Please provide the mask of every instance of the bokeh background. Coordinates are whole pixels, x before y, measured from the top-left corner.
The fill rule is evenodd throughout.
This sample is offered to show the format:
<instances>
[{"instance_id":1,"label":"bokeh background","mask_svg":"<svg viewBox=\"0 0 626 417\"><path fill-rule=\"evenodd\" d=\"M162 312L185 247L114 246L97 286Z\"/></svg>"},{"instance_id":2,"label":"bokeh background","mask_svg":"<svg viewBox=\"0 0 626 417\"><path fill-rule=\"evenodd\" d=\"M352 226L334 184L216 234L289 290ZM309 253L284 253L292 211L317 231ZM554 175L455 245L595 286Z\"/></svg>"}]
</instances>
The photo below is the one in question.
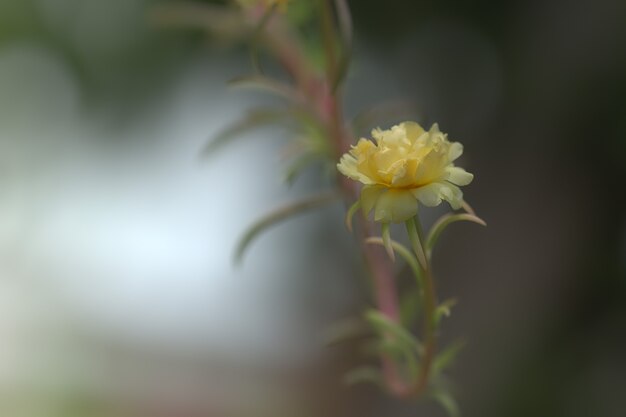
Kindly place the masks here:
<instances>
[{"instance_id":1,"label":"bokeh background","mask_svg":"<svg viewBox=\"0 0 626 417\"><path fill-rule=\"evenodd\" d=\"M371 303L352 239L342 226L343 207L338 205L288 221L256 240L241 269L230 262L237 238L254 219L274 207L324 186L311 171L289 188L281 182L286 162L279 155L288 138L280 128L250 134L207 159L198 156L206 141L252 106L265 103L264 95L227 89L226 80L249 72L246 52L197 31L159 27L149 17L157 2L144 0L0 0L0 415L10 417L85 417L444 416L439 407L399 404L371 386L344 387L341 375L364 360L355 344L326 347L323 332L336 321L357 315ZM626 3L620 0L568 1L351 0L356 30L355 60L346 88L346 112L350 115L384 100L403 99L416 103L415 119L427 124L434 121L467 147L463 163L477 178L466 190L467 199L489 224L487 229L462 224L446 232L434 261L442 297L457 295L461 301L444 327L444 341L463 335L469 342L451 372L457 397L466 417L622 417L626 372Z\"/></svg>"}]
</instances>

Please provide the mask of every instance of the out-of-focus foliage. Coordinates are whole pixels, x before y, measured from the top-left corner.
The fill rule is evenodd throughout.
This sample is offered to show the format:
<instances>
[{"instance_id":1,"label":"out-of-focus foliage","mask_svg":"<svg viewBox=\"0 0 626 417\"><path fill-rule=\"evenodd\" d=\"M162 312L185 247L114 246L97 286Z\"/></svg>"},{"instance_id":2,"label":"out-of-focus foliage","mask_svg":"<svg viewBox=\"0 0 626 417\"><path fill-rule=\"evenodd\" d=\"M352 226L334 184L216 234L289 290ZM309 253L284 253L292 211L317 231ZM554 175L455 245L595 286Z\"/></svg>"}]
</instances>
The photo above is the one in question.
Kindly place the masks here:
<instances>
[{"instance_id":1,"label":"out-of-focus foliage","mask_svg":"<svg viewBox=\"0 0 626 417\"><path fill-rule=\"evenodd\" d=\"M417 107L425 121L438 120L473 150L467 163L480 180L471 186L472 202L489 223L488 230L461 224L454 233L465 234L475 243L470 248L447 232L440 235L440 252L433 253L435 265L447 279L440 282L442 295L459 294L460 301L447 323L451 333L467 336L469 341L449 371L458 383L456 392L465 416L622 417L626 315L626 232L624 183L626 179L626 31L623 2L616 0L548 1L468 1L350 0L356 29L355 64L346 93L350 116L382 98L405 97L414 110L393 103L377 113L368 111L354 122L356 136L368 135L370 125L385 125L396 115L399 122L413 116ZM166 30L153 25L152 7L179 1L89 0L1 0L0 5L0 58L26 47L51 52L74 74L78 112L83 116L96 108L106 115L97 121L106 128L126 123L144 113L156 95L168 89L190 59L206 60L206 76L216 75L226 52L199 31ZM333 358L294 377L275 370L294 386L305 386L309 394L306 410L325 416L413 415L363 385L344 391L331 384L355 366L355 344L332 349ZM193 413L178 402L180 408L136 409L115 403L118 397L108 392L93 400L83 393L85 384L51 392L45 388L4 392L0 414L10 416L176 416ZM336 314L350 314L354 286L331 275L331 259L348 260L340 224L311 226L304 235L315 244L336 237L333 247L322 243L314 262L320 276L309 282L296 273L285 284L293 293L298 285L312 298L293 304L345 305L316 320L330 323ZM66 369L55 354L68 351L77 366L81 356L43 331L30 335L20 326L1 336L5 347L21 333L33 350L29 370L39 367L35 353L56 353L42 363ZM144 363L146 369L168 368L134 385L149 389L152 381L176 380L170 371L200 369L194 361L167 362L168 353L148 359L143 351L121 369ZM3 88L3 122L10 121L25 101L19 91L30 91L2 60ZM57 142L50 142L50 126L33 141L40 166L52 159ZM319 56L308 12L298 9L314 2L294 1L290 13L310 33L311 57ZM30 125L54 121L67 96L59 94L38 113L49 117L29 120ZM255 397L273 398L258 387L269 385L265 374L232 403ZM94 346L109 339L88 340L97 358L117 358L118 347L100 350ZM247 300L265 297L256 280L245 281ZM129 136L112 133L93 140L107 144L127 140ZM80 200L111 197L85 177L94 192ZM157 296L144 289L135 301L137 309ZM12 251L3 253L2 266L11 265L20 258ZM1 154L17 159L23 154L3 147ZM419 306L406 304L406 317L414 317ZM222 117L223 102L206 110ZM405 276L400 281L408 293L414 284ZM317 328L304 321L300 326L309 335ZM35 59L33 65L48 70L52 80L54 70ZM206 129L199 130L197 144L205 143ZM330 294L321 290L332 279L335 286ZM54 372L50 379L63 382L66 375ZM159 188L167 187L168 178L156 178ZM219 86L207 94L221 100ZM138 311L125 319L141 323ZM235 113L218 127L225 127L237 118ZM168 141L175 148L180 138L174 134ZM214 192L214 183L197 186ZM59 212L46 212L46 218L58 218ZM229 77L217 75L216 87ZM458 260L455 265L444 261L449 255ZM10 181L2 174L3 193ZM108 174L118 173L119 165L112 165ZM113 226L92 221L103 230ZM249 211L262 211L249 201ZM171 123L189 123L182 116ZM242 47L240 62L248 62ZM179 342L175 333L169 339L172 344ZM116 225L125 230L136 223ZM40 201L31 207L49 208ZM42 304L31 292L33 304ZM118 242L123 249L133 243ZM63 228L61 237L73 232ZM302 408L291 414L301 416Z\"/></svg>"}]
</instances>

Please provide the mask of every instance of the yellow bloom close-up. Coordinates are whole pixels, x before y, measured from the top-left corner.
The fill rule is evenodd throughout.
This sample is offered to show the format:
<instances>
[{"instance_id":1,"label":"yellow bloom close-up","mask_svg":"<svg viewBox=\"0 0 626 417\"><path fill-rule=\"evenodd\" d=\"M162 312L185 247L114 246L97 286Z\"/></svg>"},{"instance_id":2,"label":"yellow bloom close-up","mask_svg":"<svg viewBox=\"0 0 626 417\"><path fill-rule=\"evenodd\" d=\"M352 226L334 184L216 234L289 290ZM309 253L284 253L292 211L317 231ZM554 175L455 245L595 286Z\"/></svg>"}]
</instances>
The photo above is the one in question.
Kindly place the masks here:
<instances>
[{"instance_id":1,"label":"yellow bloom close-up","mask_svg":"<svg viewBox=\"0 0 626 417\"><path fill-rule=\"evenodd\" d=\"M404 222L417 214L419 202L426 206L434 207L446 200L454 210L460 208L463 201L462 192L459 187L470 183L473 179L473 174L467 172L453 163L463 152L463 146L457 142L450 142L445 134L441 132L436 123L427 131L415 122L405 122L386 130L376 129L372 131L373 140L363 138L347 153L343 155L338 165L339 171L346 176L363 184L360 199L363 210L367 214L374 209L374 220L382 222Z\"/></svg>"}]
</instances>

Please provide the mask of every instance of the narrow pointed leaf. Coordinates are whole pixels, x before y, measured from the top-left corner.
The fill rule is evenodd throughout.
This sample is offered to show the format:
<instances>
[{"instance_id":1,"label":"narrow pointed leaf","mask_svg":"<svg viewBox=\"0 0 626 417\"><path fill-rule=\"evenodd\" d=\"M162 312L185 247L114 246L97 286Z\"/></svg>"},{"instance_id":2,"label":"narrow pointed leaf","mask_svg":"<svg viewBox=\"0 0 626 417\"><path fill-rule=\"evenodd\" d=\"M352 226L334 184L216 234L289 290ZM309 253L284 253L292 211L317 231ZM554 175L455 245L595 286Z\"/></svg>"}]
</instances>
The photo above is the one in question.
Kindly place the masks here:
<instances>
[{"instance_id":1,"label":"narrow pointed leaf","mask_svg":"<svg viewBox=\"0 0 626 417\"><path fill-rule=\"evenodd\" d=\"M377 310L371 310L366 313L366 320L382 335L387 335L398 342L400 345L415 351L419 349L420 345L419 341L408 331L400 324L394 322Z\"/></svg>"},{"instance_id":2,"label":"narrow pointed leaf","mask_svg":"<svg viewBox=\"0 0 626 417\"><path fill-rule=\"evenodd\" d=\"M176 4L163 4L155 6L150 15L151 20L156 24L162 27L180 28L201 29L205 30L222 38L227 38L233 40L239 40L244 38L250 26L247 23L242 14L233 9L226 8L205 3L191 2L180 2Z\"/></svg>"},{"instance_id":3,"label":"narrow pointed leaf","mask_svg":"<svg viewBox=\"0 0 626 417\"><path fill-rule=\"evenodd\" d=\"M424 248L422 240L421 225L418 218L416 217L410 219L405 222L406 229L414 252L416 256L419 263L423 270L427 270L428 266L428 260L427 262L428 255Z\"/></svg>"},{"instance_id":4,"label":"narrow pointed leaf","mask_svg":"<svg viewBox=\"0 0 626 417\"><path fill-rule=\"evenodd\" d=\"M390 230L390 226L389 223L382 223L381 229L382 233L382 237L383 245L385 248L389 257L390 257L392 261L395 261L395 256L393 248L391 244Z\"/></svg>"},{"instance_id":5,"label":"narrow pointed leaf","mask_svg":"<svg viewBox=\"0 0 626 417\"><path fill-rule=\"evenodd\" d=\"M245 88L253 88L269 92L292 101L298 101L299 93L294 88L289 85L262 75L254 75L250 76L244 76L235 78L229 81L230 86Z\"/></svg>"},{"instance_id":6,"label":"narrow pointed leaf","mask_svg":"<svg viewBox=\"0 0 626 417\"><path fill-rule=\"evenodd\" d=\"M456 401L449 392L439 391L432 395L433 399L441 405L447 413L449 417L461 417L460 409Z\"/></svg>"},{"instance_id":7,"label":"narrow pointed leaf","mask_svg":"<svg viewBox=\"0 0 626 417\"><path fill-rule=\"evenodd\" d=\"M322 338L324 346L330 346L355 338L365 336L369 334L371 335L371 328L363 320L355 318L351 318L342 320L332 324L323 332Z\"/></svg>"},{"instance_id":8,"label":"narrow pointed leaf","mask_svg":"<svg viewBox=\"0 0 626 417\"><path fill-rule=\"evenodd\" d=\"M383 379L381 373L378 369L371 367L360 367L348 372L345 376L343 380L346 385L351 386L361 383L371 383L383 387Z\"/></svg>"},{"instance_id":9,"label":"narrow pointed leaf","mask_svg":"<svg viewBox=\"0 0 626 417\"><path fill-rule=\"evenodd\" d=\"M431 251L443 231L451 224L460 221L468 221L476 223L486 227L486 224L483 220L476 216L471 214L466 213L464 214L447 214L441 217L432 227L426 241L426 249L429 253Z\"/></svg>"},{"instance_id":10,"label":"narrow pointed leaf","mask_svg":"<svg viewBox=\"0 0 626 417\"><path fill-rule=\"evenodd\" d=\"M339 200L340 196L337 192L328 192L316 196L310 197L294 203L289 204L270 213L253 224L242 237L237 247L235 254L235 262L240 263L247 249L253 240L262 232L282 221L293 216L322 206L334 201Z\"/></svg>"},{"instance_id":11,"label":"narrow pointed leaf","mask_svg":"<svg viewBox=\"0 0 626 417\"><path fill-rule=\"evenodd\" d=\"M333 85L333 91L336 90L346 76L350 62L352 53L352 47L353 27L351 14L346 0L335 0L335 5L337 16L342 48L337 71L336 78Z\"/></svg>"},{"instance_id":12,"label":"narrow pointed leaf","mask_svg":"<svg viewBox=\"0 0 626 417\"><path fill-rule=\"evenodd\" d=\"M349 232L353 233L353 217L356 212L360 209L361 205L361 201L357 200L348 210L346 214L345 221L346 226Z\"/></svg>"},{"instance_id":13,"label":"narrow pointed leaf","mask_svg":"<svg viewBox=\"0 0 626 417\"><path fill-rule=\"evenodd\" d=\"M449 317L451 313L451 308L457 304L457 299L452 298L445 301L441 304L435 309L435 316L434 314L435 325L437 325L444 316Z\"/></svg>"},{"instance_id":14,"label":"narrow pointed leaf","mask_svg":"<svg viewBox=\"0 0 626 417\"><path fill-rule=\"evenodd\" d=\"M308 152L296 159L287 169L285 175L284 180L288 185L292 185L303 170L321 159L319 154Z\"/></svg>"},{"instance_id":15,"label":"narrow pointed leaf","mask_svg":"<svg viewBox=\"0 0 626 417\"><path fill-rule=\"evenodd\" d=\"M464 200L462 200L462 208L469 214L476 216L476 214L473 208Z\"/></svg>"},{"instance_id":16,"label":"narrow pointed leaf","mask_svg":"<svg viewBox=\"0 0 626 417\"><path fill-rule=\"evenodd\" d=\"M432 367L432 371L435 376L439 374L450 366L454 361L460 352L466 345L465 341L461 340L453 343L441 351L434 360Z\"/></svg>"},{"instance_id":17,"label":"narrow pointed leaf","mask_svg":"<svg viewBox=\"0 0 626 417\"><path fill-rule=\"evenodd\" d=\"M422 295L422 288L415 286L401 294L400 303L400 312L403 324L409 328L416 324L420 315Z\"/></svg>"},{"instance_id":18,"label":"narrow pointed leaf","mask_svg":"<svg viewBox=\"0 0 626 417\"><path fill-rule=\"evenodd\" d=\"M277 5L275 4L270 7L267 10L256 27L254 29L251 36L250 53L251 62L253 67L258 74L262 76L263 72L259 58L259 53L258 48L260 40L267 24L274 14L276 10Z\"/></svg>"},{"instance_id":19,"label":"narrow pointed leaf","mask_svg":"<svg viewBox=\"0 0 626 417\"><path fill-rule=\"evenodd\" d=\"M418 366L418 354L421 355L423 351L423 346L419 345L418 347L410 346L398 342L398 340L388 338L384 338L379 340L376 340L366 346L366 353L377 356L386 356L401 365L401 368L408 370L408 374L413 378L417 376L419 367Z\"/></svg>"},{"instance_id":20,"label":"narrow pointed leaf","mask_svg":"<svg viewBox=\"0 0 626 417\"><path fill-rule=\"evenodd\" d=\"M401 364L401 368L407 369L411 378L415 378L418 373L418 354L422 356L423 350L423 346L420 344L416 347L398 343L398 340L384 339L379 341L375 346L374 344L372 351L375 351L379 355L385 355L391 358L395 361Z\"/></svg>"},{"instance_id":21,"label":"narrow pointed leaf","mask_svg":"<svg viewBox=\"0 0 626 417\"><path fill-rule=\"evenodd\" d=\"M362 345L362 352L367 356L374 356L385 355L395 360L399 360L405 353L406 347L388 338L381 338L372 340Z\"/></svg>"},{"instance_id":22,"label":"narrow pointed leaf","mask_svg":"<svg viewBox=\"0 0 626 417\"><path fill-rule=\"evenodd\" d=\"M393 240L390 240L390 244L395 251L407 262L417 280L418 286L420 289L424 287L422 281L423 281L421 269L419 265L417 260L411 251L403 245ZM366 243L371 244L376 244L384 246L383 238L374 237L366 239Z\"/></svg>"},{"instance_id":23,"label":"narrow pointed leaf","mask_svg":"<svg viewBox=\"0 0 626 417\"><path fill-rule=\"evenodd\" d=\"M249 132L255 129L277 123L282 121L289 120L291 113L285 110L263 109L253 109L248 112L246 116L221 131L210 140L201 151L201 156L208 156L232 140Z\"/></svg>"},{"instance_id":24,"label":"narrow pointed leaf","mask_svg":"<svg viewBox=\"0 0 626 417\"><path fill-rule=\"evenodd\" d=\"M353 35L353 25L352 18L349 7L346 0L335 0L335 4L339 26L339 32L341 36L342 43L347 47L351 47L352 43Z\"/></svg>"},{"instance_id":25,"label":"narrow pointed leaf","mask_svg":"<svg viewBox=\"0 0 626 417\"><path fill-rule=\"evenodd\" d=\"M392 356L395 360L402 361L408 370L409 374L412 378L416 376L418 371L417 360L417 355L423 351L422 346L415 336L414 336L399 323L394 322L380 312L375 310L371 310L366 314L366 318L379 333L382 337L382 340L378 341L371 347L380 353Z\"/></svg>"}]
</instances>

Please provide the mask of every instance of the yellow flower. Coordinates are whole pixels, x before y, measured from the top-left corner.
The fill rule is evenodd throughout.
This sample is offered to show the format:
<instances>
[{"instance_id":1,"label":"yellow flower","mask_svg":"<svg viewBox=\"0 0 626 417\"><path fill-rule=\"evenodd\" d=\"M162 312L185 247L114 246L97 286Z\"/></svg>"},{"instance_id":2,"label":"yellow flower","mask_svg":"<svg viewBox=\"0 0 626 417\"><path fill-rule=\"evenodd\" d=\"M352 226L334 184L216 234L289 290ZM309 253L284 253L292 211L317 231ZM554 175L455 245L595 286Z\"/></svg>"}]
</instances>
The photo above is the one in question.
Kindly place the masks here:
<instances>
[{"instance_id":1,"label":"yellow flower","mask_svg":"<svg viewBox=\"0 0 626 417\"><path fill-rule=\"evenodd\" d=\"M470 183L474 176L452 163L464 152L461 143L448 141L447 135L441 132L435 123L427 132L416 122L405 122L386 130L376 129L372 131L374 141L362 138L349 152L343 155L338 165L339 171L346 176L363 184L360 198L362 207L366 214L374 209L374 220L382 222L403 222L416 215L418 210L418 201L427 206L438 206L444 199L455 209L461 208L462 200L462 193L459 187Z\"/></svg>"}]
</instances>

